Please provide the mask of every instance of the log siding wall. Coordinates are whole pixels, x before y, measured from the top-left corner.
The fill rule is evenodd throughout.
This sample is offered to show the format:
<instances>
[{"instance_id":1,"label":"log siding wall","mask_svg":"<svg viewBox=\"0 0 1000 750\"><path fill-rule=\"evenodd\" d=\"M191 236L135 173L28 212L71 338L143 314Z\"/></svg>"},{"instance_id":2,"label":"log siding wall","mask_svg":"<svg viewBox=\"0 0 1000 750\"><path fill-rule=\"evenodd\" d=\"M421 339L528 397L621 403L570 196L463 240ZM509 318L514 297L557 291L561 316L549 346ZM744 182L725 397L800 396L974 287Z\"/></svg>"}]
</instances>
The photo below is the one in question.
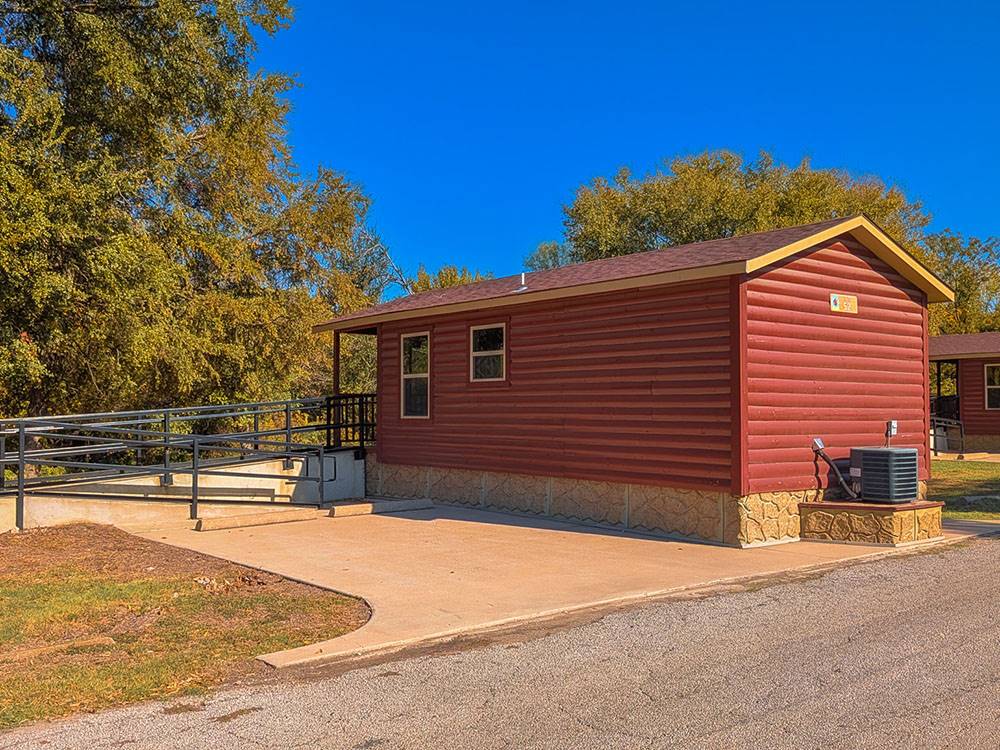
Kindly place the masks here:
<instances>
[{"instance_id":1,"label":"log siding wall","mask_svg":"<svg viewBox=\"0 0 1000 750\"><path fill-rule=\"evenodd\" d=\"M987 410L985 403L985 365L990 364L1000 365L1000 356L992 359L959 359L958 372L958 384L960 417L967 435L1000 435L1000 410Z\"/></svg>"},{"instance_id":2,"label":"log siding wall","mask_svg":"<svg viewBox=\"0 0 1000 750\"><path fill-rule=\"evenodd\" d=\"M497 309L475 314L420 318L379 325L379 418L377 452L380 462L692 488L729 489L732 485L732 306L735 286L729 277ZM401 333L431 331L430 420L400 420L399 344ZM507 381L488 383L469 383L469 326L497 322L507 323Z\"/></svg>"},{"instance_id":3,"label":"log siding wall","mask_svg":"<svg viewBox=\"0 0 1000 750\"><path fill-rule=\"evenodd\" d=\"M926 296L861 244L845 237L744 278L736 276L495 309L481 313L423 317L379 325L379 397L378 460L384 463L727 491L736 497L830 486L826 469L818 466L810 445L814 436L822 437L834 457L846 457L851 446L882 445L886 420L897 419L900 430L892 445L918 448L921 480L928 478L929 389ZM399 420L399 340L403 332L431 331L430 420ZM507 327L507 380L494 383L468 382L469 326L503 322ZM832 313L830 292L857 295L859 314ZM965 386L982 389L981 366L975 384Z\"/></svg>"},{"instance_id":4,"label":"log siding wall","mask_svg":"<svg viewBox=\"0 0 1000 750\"><path fill-rule=\"evenodd\" d=\"M818 469L810 444L814 436L822 437L834 458L847 456L851 446L882 445L886 419L897 419L899 432L892 445L919 448L920 478L927 479L928 397L927 307L924 295L860 244L848 239L807 253L758 273L746 282L746 415L747 489L752 493L828 486L827 471ZM829 308L831 291L858 296L859 314L834 313Z\"/></svg>"}]
</instances>

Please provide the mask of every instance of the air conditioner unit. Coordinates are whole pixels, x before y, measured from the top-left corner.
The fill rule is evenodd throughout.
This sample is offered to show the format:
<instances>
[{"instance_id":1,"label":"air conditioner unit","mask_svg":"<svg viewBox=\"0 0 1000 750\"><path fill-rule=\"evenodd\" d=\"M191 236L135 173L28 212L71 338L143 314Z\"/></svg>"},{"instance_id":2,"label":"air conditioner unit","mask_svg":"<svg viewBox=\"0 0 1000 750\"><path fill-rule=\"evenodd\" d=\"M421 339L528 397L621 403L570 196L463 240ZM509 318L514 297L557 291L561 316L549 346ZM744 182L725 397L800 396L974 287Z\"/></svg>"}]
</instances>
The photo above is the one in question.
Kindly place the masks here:
<instances>
[{"instance_id":1,"label":"air conditioner unit","mask_svg":"<svg viewBox=\"0 0 1000 750\"><path fill-rule=\"evenodd\" d=\"M880 448L852 448L850 473L853 480L860 481L860 499L865 502L890 503L914 502L918 496L918 451L913 448L878 447Z\"/></svg>"}]
</instances>

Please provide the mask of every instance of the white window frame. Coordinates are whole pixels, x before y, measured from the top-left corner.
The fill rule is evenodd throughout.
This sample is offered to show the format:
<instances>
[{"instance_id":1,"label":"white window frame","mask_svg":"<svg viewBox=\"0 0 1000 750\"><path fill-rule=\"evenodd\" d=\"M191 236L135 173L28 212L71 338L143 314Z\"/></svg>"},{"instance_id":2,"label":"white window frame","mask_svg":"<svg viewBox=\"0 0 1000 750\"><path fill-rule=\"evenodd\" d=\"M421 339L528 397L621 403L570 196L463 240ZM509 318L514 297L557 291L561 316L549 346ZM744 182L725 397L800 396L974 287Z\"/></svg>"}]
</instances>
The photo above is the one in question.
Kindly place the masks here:
<instances>
[{"instance_id":1,"label":"white window frame","mask_svg":"<svg viewBox=\"0 0 1000 750\"><path fill-rule=\"evenodd\" d=\"M988 394L991 388L1000 390L1000 386L992 386L989 384L988 371L990 367L1000 368L1000 363L986 363L984 366L984 409L992 411L1000 411L1000 407L990 407Z\"/></svg>"},{"instance_id":2,"label":"white window frame","mask_svg":"<svg viewBox=\"0 0 1000 750\"><path fill-rule=\"evenodd\" d=\"M400 419L429 419L431 408L431 390L430 386L431 372L431 334L429 330L400 334ZM427 381L427 412L423 415L406 415L405 410L405 380L425 377ZM417 337L427 337L427 373L405 373L405 339Z\"/></svg>"},{"instance_id":3,"label":"white window frame","mask_svg":"<svg viewBox=\"0 0 1000 750\"><path fill-rule=\"evenodd\" d=\"M506 365L507 335L506 322L494 323L470 326L469 333L469 379L471 383L503 382L507 379ZM477 330L501 328L503 332L503 347L499 350L482 351L478 352L474 351L474 335ZM501 376L496 378L474 378L474 363L476 357L501 355Z\"/></svg>"}]
</instances>

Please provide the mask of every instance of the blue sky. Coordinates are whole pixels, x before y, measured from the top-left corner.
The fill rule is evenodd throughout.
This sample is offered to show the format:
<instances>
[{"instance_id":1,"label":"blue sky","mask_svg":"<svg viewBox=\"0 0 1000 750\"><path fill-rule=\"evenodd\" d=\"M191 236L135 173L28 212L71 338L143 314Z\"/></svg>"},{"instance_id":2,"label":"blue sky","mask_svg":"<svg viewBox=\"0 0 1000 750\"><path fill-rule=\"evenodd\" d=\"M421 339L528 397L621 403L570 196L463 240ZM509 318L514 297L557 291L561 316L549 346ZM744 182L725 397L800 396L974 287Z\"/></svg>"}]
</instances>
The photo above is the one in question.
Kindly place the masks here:
<instances>
[{"instance_id":1,"label":"blue sky","mask_svg":"<svg viewBox=\"0 0 1000 750\"><path fill-rule=\"evenodd\" d=\"M501 275L521 271L523 258L541 241L561 237L562 208L579 185L625 164L637 172L654 170L663 158L715 148L734 149L751 158L764 148L789 163L808 155L817 167L841 167L857 174L876 174L923 201L934 217L933 228L1000 236L1000 12L990 3L834 3L603 2L400 3L293 0L297 16L292 28L262 41L256 63L265 69L297 74L300 87L293 93L290 135L298 165L308 174L319 164L342 171L363 185L374 200L373 219L397 260L408 270L454 263Z\"/></svg>"}]
</instances>

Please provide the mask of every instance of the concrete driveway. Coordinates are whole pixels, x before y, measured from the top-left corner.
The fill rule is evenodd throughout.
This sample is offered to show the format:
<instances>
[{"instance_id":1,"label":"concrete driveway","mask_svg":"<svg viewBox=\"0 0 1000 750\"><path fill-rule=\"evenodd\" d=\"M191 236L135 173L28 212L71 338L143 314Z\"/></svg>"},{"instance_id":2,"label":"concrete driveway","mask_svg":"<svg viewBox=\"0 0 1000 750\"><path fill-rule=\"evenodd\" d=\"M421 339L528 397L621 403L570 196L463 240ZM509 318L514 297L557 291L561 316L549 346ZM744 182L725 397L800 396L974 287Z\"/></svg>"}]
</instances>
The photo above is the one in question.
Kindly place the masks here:
<instances>
[{"instance_id":1,"label":"concrete driveway","mask_svg":"<svg viewBox=\"0 0 1000 750\"><path fill-rule=\"evenodd\" d=\"M590 610L606 609L687 589L743 578L827 565L853 558L883 554L885 550L868 546L802 542L744 550L664 540L552 521L469 509L438 507L431 510L340 518L326 518L268 526L198 533L181 527L143 532L144 536L270 571L301 581L363 597L372 606L373 617L362 629L336 639L263 657L275 667L320 660L347 658L444 640L461 635Z\"/></svg>"}]
</instances>

